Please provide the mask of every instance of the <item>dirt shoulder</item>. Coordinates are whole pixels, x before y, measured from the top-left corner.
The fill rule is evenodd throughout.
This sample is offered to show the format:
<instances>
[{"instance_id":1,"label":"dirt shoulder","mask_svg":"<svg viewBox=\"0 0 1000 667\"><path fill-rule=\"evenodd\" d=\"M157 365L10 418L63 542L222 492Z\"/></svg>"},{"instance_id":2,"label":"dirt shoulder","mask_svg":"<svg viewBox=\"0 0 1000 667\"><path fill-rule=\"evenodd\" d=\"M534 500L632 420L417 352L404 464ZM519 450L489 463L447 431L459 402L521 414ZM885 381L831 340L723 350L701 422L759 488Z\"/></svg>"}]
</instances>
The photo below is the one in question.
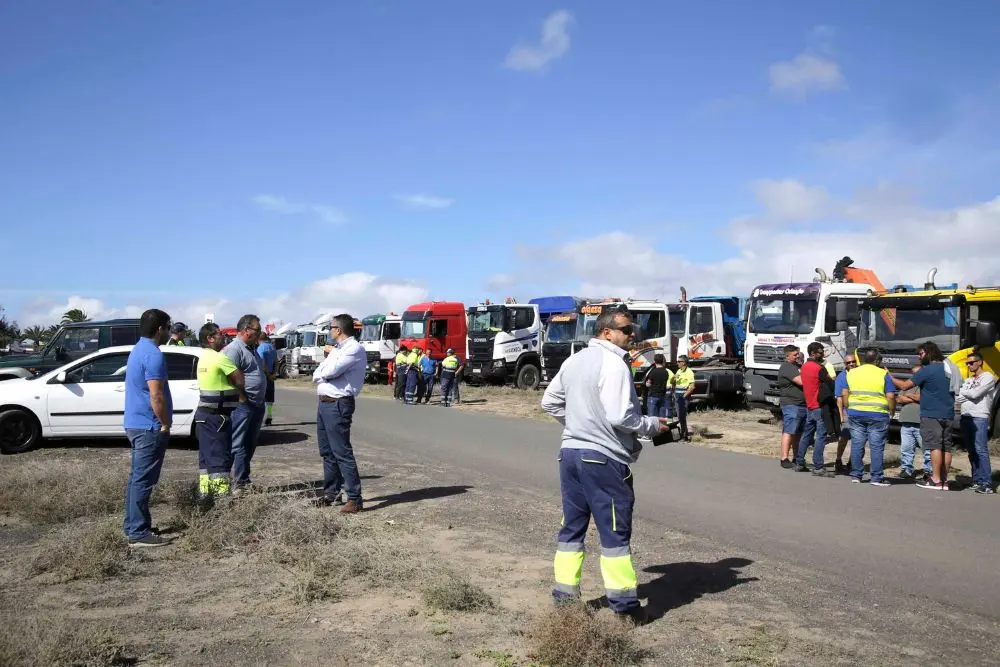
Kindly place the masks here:
<instances>
[{"instance_id":1,"label":"dirt shoulder","mask_svg":"<svg viewBox=\"0 0 1000 667\"><path fill-rule=\"evenodd\" d=\"M887 608L863 582L839 582L730 546L721 546L647 520L636 520L633 548L643 596L656 619L650 625L626 632L609 623L608 611L555 616L549 598L554 533L559 523L558 490L542 493L499 485L487 472L454 469L403 456L388 443L356 442L367 510L347 519L310 503L322 469L310 425L280 424L266 431L254 463L259 492L224 507L197 510L190 494L197 453L179 446L170 450L153 510L154 522L178 538L174 546L134 555L121 543L119 510L129 455L121 441L55 446L4 460L0 475L0 664L53 664L288 665L311 664L375 665L686 664L692 665L911 664L933 658L985 665L980 647L998 640L996 622L941 605L905 600ZM584 575L585 600L598 601L602 592L594 531ZM928 627L947 628L949 643L942 649Z\"/></svg>"}]
</instances>

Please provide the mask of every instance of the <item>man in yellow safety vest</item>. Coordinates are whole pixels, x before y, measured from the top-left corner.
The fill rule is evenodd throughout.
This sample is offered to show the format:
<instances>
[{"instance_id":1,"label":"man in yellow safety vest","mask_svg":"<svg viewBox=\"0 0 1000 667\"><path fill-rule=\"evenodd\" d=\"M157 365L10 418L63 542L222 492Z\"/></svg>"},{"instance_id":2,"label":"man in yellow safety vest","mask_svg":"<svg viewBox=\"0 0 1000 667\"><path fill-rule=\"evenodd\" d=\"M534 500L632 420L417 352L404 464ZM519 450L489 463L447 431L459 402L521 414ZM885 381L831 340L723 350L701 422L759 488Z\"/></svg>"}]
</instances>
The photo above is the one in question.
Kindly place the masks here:
<instances>
[{"instance_id":1,"label":"man in yellow safety vest","mask_svg":"<svg viewBox=\"0 0 1000 667\"><path fill-rule=\"evenodd\" d=\"M842 397L848 417L851 436L851 482L861 483L864 469L863 461L866 440L871 450L870 485L880 487L890 486L884 478L884 450L891 416L895 410L895 388L892 378L884 368L880 367L881 356L877 348L858 349L857 354L860 365L847 373L847 388L842 391Z\"/></svg>"}]
</instances>

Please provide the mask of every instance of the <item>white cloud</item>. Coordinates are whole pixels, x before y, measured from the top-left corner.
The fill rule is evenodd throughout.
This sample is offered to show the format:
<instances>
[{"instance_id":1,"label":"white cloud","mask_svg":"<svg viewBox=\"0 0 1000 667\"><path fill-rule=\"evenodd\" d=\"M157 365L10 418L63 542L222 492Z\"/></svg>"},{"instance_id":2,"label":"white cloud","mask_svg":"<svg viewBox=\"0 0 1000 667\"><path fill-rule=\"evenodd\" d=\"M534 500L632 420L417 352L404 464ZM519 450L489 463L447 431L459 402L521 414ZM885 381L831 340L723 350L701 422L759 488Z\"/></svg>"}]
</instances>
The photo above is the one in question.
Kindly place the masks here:
<instances>
[{"instance_id":1,"label":"white cloud","mask_svg":"<svg viewBox=\"0 0 1000 667\"><path fill-rule=\"evenodd\" d=\"M500 273L489 276L484 284L487 291L495 293L511 289L516 285L516 279L511 273Z\"/></svg>"},{"instance_id":2,"label":"white cloud","mask_svg":"<svg viewBox=\"0 0 1000 667\"><path fill-rule=\"evenodd\" d=\"M778 181L772 180L761 180L753 183L753 191L757 200L765 210L766 217L772 220L779 221L791 220L808 221L821 218L830 212L832 201L825 188L807 186L796 180L787 179Z\"/></svg>"},{"instance_id":3,"label":"white cloud","mask_svg":"<svg viewBox=\"0 0 1000 667\"><path fill-rule=\"evenodd\" d=\"M314 215L325 223L337 225L345 223L347 219L346 215L335 207L324 204L312 204L297 202L292 202L280 195L263 194L253 197L252 202L263 210L282 215L298 215L309 214Z\"/></svg>"},{"instance_id":4,"label":"white cloud","mask_svg":"<svg viewBox=\"0 0 1000 667\"><path fill-rule=\"evenodd\" d=\"M215 321L223 326L233 326L240 316L249 312L255 313L267 322L302 323L314 319L318 314L332 311L347 312L359 318L376 312L401 311L410 305L428 299L428 290L416 282L389 279L362 272L351 272L327 277L289 291L263 297L242 300L219 296L170 301L161 297L155 297L140 305L117 306L99 298L72 296L67 300L40 299L26 305L20 314L22 326L54 324L69 308L83 308L93 320L117 317L137 317L147 308L156 307L167 311L175 321L182 321L194 330L202 324L207 313L212 313Z\"/></svg>"},{"instance_id":5,"label":"white cloud","mask_svg":"<svg viewBox=\"0 0 1000 667\"><path fill-rule=\"evenodd\" d=\"M394 199L399 202L402 206L412 210L439 210L451 207L454 203L454 199L424 194L411 194L409 195L395 195Z\"/></svg>"},{"instance_id":6,"label":"white cloud","mask_svg":"<svg viewBox=\"0 0 1000 667\"><path fill-rule=\"evenodd\" d=\"M899 283L922 284L929 268L938 267L938 283L995 284L1000 280L1000 266L995 261L993 249L1000 243L1000 197L955 208L931 209L916 207L895 188L881 185L846 200L827 199L827 205L847 222L842 227L830 224L818 228L803 224L804 218L762 222L758 217L737 218L723 231L723 238L733 245L729 258L701 263L679 253L663 253L655 249L647 236L615 231L547 248L521 248L522 282L568 289L579 295L675 299L682 284L690 295L716 293L747 295L754 285L787 281L793 271L795 281L811 281L816 266L830 273L836 261L847 254L859 266L873 269L887 287ZM809 192L816 189L804 186L776 188L786 193ZM810 217L816 209L801 205L799 214ZM776 210L790 214L796 207L783 204Z\"/></svg>"},{"instance_id":7,"label":"white cloud","mask_svg":"<svg viewBox=\"0 0 1000 667\"><path fill-rule=\"evenodd\" d=\"M504 64L506 68L522 71L537 71L542 70L552 61L562 57L569 51L571 41L568 31L574 20L572 14L565 10L559 10L554 12L542 22L540 41L536 45L518 44L511 48L506 57Z\"/></svg>"},{"instance_id":8,"label":"white cloud","mask_svg":"<svg viewBox=\"0 0 1000 667\"><path fill-rule=\"evenodd\" d=\"M810 92L847 90L847 82L837 63L831 59L818 55L804 52L797 55L790 61L777 62L770 65L769 74L771 91L788 95L796 99L804 99Z\"/></svg>"}]
</instances>

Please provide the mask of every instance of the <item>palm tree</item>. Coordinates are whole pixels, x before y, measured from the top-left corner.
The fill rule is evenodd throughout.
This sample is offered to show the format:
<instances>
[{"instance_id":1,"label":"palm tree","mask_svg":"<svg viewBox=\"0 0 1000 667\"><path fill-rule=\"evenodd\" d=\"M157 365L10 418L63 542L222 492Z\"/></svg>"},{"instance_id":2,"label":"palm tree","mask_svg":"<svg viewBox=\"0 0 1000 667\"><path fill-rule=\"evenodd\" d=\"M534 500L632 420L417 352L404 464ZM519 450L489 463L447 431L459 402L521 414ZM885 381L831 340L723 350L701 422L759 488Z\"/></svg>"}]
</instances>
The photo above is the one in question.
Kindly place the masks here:
<instances>
[{"instance_id":1,"label":"palm tree","mask_svg":"<svg viewBox=\"0 0 1000 667\"><path fill-rule=\"evenodd\" d=\"M63 315L61 322L63 324L85 322L90 319L84 310L77 308L72 308Z\"/></svg>"},{"instance_id":2,"label":"palm tree","mask_svg":"<svg viewBox=\"0 0 1000 667\"><path fill-rule=\"evenodd\" d=\"M43 340L47 339L46 329L40 326L36 325L24 330L23 334L24 338L32 340L36 348L40 346Z\"/></svg>"}]
</instances>

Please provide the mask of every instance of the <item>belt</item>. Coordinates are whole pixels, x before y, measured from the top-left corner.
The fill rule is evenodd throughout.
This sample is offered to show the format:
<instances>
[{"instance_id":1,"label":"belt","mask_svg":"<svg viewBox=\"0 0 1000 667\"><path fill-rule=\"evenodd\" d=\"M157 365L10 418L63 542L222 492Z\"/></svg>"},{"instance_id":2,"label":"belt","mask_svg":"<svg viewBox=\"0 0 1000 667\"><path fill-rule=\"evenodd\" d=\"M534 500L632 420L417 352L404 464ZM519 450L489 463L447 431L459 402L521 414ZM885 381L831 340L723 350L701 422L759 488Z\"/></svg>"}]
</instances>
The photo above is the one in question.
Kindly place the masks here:
<instances>
[{"instance_id":1,"label":"belt","mask_svg":"<svg viewBox=\"0 0 1000 667\"><path fill-rule=\"evenodd\" d=\"M197 407L197 411L201 411L216 414L228 415L228 414L232 413L234 408L228 407L211 407L200 405Z\"/></svg>"},{"instance_id":2,"label":"belt","mask_svg":"<svg viewBox=\"0 0 1000 667\"><path fill-rule=\"evenodd\" d=\"M352 396L332 397L324 395L319 395L319 401L323 403L335 403L341 400L352 400L355 398Z\"/></svg>"}]
</instances>

